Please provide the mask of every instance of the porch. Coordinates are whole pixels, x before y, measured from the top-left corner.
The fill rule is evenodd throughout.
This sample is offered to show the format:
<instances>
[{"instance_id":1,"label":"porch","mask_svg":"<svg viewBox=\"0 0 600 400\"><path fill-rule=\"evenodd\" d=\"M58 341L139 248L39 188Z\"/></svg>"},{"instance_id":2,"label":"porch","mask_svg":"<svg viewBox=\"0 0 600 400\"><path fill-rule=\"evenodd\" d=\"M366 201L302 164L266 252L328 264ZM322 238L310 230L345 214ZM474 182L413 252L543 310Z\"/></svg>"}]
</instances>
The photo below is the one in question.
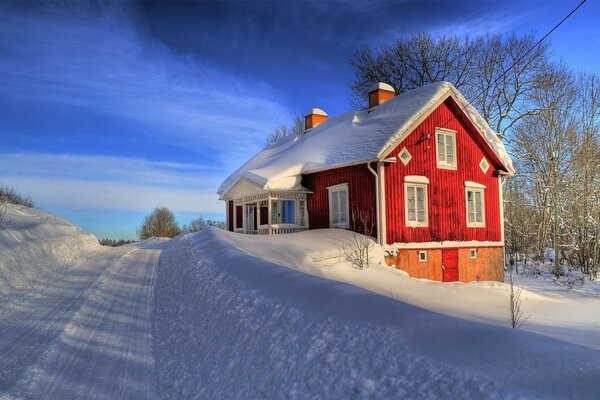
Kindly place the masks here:
<instances>
[{"instance_id":1,"label":"porch","mask_svg":"<svg viewBox=\"0 0 600 400\"><path fill-rule=\"evenodd\" d=\"M226 214L233 219L232 224L234 232L257 235L294 233L308 230L308 216L306 202L307 191L270 191L237 198L230 200L232 210Z\"/></svg>"}]
</instances>

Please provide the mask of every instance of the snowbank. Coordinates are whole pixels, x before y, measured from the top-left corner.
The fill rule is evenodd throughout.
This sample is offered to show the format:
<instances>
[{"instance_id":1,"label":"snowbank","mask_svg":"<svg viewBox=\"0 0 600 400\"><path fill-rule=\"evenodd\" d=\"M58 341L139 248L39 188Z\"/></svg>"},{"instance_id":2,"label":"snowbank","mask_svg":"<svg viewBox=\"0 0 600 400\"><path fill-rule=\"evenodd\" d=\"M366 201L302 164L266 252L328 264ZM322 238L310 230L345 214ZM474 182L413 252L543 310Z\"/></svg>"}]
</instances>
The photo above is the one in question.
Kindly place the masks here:
<instances>
[{"instance_id":1,"label":"snowbank","mask_svg":"<svg viewBox=\"0 0 600 400\"><path fill-rule=\"evenodd\" d=\"M236 235L214 229L208 229L196 234L186 234L172 240L161 256L156 276L154 337L156 364L169 367L159 369L160 397L228 399L281 398L299 399L354 398L388 399L475 398L498 399L523 398L594 398L600 390L600 359L598 351L531 333L442 315L347 284L298 272L294 268L324 276L357 279L370 285L383 285L383 278L389 279L397 297L411 298L415 304L432 295L443 298L455 308L463 291L489 289L493 298L505 290L505 284L445 285L408 279L401 272L378 267L362 270L353 269L336 258L331 233L308 232L317 236L289 235L262 238ZM468 315L473 305L463 303L463 314ZM337 239L344 239L342 230ZM292 267L283 268L274 262ZM486 297L477 300L486 303Z\"/></svg>"},{"instance_id":2,"label":"snowbank","mask_svg":"<svg viewBox=\"0 0 600 400\"><path fill-rule=\"evenodd\" d=\"M14 290L27 286L33 285L68 264L74 258L85 252L93 251L100 248L98 241L93 235L82 233L80 228L61 218L46 212L18 205L7 205L4 217L0 223L0 294L5 295Z\"/></svg>"},{"instance_id":3,"label":"snowbank","mask_svg":"<svg viewBox=\"0 0 600 400\"><path fill-rule=\"evenodd\" d=\"M381 263L365 270L357 270L344 260L340 251L341 244L351 238L352 233L344 230L323 229L309 231L291 235L265 236L241 235L223 231L212 232L225 246L231 246L255 257L313 275L347 283L426 309L459 318L507 327L510 286L505 283L494 282L448 283L443 284L423 279L411 279L403 271L388 267ZM600 350L600 285L591 283L585 296L565 288L559 289L550 284L545 285L548 293L538 287L541 282L515 277L518 287L525 286L521 296L524 314L530 317L522 329Z\"/></svg>"}]
</instances>

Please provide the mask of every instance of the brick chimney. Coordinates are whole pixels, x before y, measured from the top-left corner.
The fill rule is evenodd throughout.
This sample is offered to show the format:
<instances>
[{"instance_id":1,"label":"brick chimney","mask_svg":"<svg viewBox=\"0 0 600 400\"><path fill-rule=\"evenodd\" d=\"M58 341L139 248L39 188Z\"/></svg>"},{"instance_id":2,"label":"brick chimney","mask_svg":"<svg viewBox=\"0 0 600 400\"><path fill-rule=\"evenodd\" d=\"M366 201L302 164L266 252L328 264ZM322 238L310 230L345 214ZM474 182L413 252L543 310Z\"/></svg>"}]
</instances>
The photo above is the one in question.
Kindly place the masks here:
<instances>
[{"instance_id":1,"label":"brick chimney","mask_svg":"<svg viewBox=\"0 0 600 400\"><path fill-rule=\"evenodd\" d=\"M316 127L320 124L326 121L328 117L327 113L321 109L317 108L314 108L305 114L304 119L305 123L305 127L304 131L306 132Z\"/></svg>"},{"instance_id":2,"label":"brick chimney","mask_svg":"<svg viewBox=\"0 0 600 400\"><path fill-rule=\"evenodd\" d=\"M390 85L386 83L379 82L373 85L372 85L368 92L369 102L369 110L370 110L387 101L395 97L395 92L394 88Z\"/></svg>"}]
</instances>

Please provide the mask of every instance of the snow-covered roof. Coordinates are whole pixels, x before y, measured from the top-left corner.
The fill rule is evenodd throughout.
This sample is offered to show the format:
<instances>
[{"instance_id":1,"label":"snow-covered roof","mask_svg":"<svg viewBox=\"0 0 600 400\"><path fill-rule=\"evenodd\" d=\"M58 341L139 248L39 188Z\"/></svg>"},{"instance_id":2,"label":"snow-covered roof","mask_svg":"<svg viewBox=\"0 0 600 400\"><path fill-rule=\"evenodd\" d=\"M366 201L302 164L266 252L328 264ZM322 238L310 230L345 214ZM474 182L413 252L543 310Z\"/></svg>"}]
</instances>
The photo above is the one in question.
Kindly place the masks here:
<instances>
[{"instance_id":1,"label":"snow-covered roof","mask_svg":"<svg viewBox=\"0 0 600 400\"><path fill-rule=\"evenodd\" d=\"M507 173L514 173L512 162L503 144L488 124L450 82L437 82L401 94L371 110L352 111L332 117L305 134L300 134L282 139L257 154L226 179L217 190L222 197L241 179L245 178L261 186L266 190L294 190L301 189L301 175L307 173L366 162L383 158L416 127L421 118L429 114L432 109L451 95L469 118L506 169Z\"/></svg>"}]
</instances>

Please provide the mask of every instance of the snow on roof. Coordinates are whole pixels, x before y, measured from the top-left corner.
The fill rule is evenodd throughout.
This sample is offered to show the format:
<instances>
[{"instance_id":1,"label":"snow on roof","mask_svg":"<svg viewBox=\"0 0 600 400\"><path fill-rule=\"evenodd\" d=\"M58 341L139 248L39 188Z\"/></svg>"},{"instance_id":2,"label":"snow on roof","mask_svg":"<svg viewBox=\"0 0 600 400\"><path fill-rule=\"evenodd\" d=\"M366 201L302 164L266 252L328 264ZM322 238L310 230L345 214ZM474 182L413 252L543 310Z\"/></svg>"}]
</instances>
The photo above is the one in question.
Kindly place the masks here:
<instances>
[{"instance_id":1,"label":"snow on roof","mask_svg":"<svg viewBox=\"0 0 600 400\"><path fill-rule=\"evenodd\" d=\"M368 93L370 93L377 90L384 90L388 91L395 92L395 89L389 84L381 82L379 82L374 84L369 88Z\"/></svg>"},{"instance_id":2,"label":"snow on roof","mask_svg":"<svg viewBox=\"0 0 600 400\"><path fill-rule=\"evenodd\" d=\"M312 108L312 109L305 113L305 116L313 114L318 115L324 116L328 116L328 114L323 110L319 108Z\"/></svg>"},{"instance_id":3,"label":"snow on roof","mask_svg":"<svg viewBox=\"0 0 600 400\"><path fill-rule=\"evenodd\" d=\"M332 117L305 134L300 134L282 139L257 154L226 179L217 190L222 197L241 179L245 178L261 186L266 190L301 190L301 175L322 170L356 164L384 158L394 147L409 134L420 118L431 112L433 107L450 96L456 100L509 173L514 173L512 162L503 144L487 123L450 82L437 82L401 94L371 110L352 111Z\"/></svg>"}]
</instances>

